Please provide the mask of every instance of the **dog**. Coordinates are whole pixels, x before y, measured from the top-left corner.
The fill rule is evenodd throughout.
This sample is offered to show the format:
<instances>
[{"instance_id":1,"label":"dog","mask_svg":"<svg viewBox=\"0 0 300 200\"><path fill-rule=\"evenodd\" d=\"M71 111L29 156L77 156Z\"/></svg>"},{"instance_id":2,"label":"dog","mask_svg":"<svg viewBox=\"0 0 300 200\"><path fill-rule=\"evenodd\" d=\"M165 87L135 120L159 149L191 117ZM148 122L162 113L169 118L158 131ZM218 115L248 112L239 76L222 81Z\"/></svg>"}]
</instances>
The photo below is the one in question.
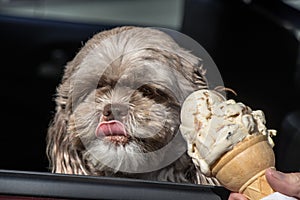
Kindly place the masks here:
<instances>
[{"instance_id":1,"label":"dog","mask_svg":"<svg viewBox=\"0 0 300 200\"><path fill-rule=\"evenodd\" d=\"M180 107L186 96L195 90L207 88L206 73L201 63L201 59L195 56L189 51L181 47L166 33L155 28L128 26L122 26L99 32L87 41L74 58L65 67L61 82L58 86L55 98L56 106L54 115L49 125L47 136L47 154L50 164L50 170L55 173L101 176L121 177L184 183L194 183L218 185L218 181L214 178L206 177L199 172L186 152L186 145L179 132L180 118Z\"/></svg>"}]
</instances>

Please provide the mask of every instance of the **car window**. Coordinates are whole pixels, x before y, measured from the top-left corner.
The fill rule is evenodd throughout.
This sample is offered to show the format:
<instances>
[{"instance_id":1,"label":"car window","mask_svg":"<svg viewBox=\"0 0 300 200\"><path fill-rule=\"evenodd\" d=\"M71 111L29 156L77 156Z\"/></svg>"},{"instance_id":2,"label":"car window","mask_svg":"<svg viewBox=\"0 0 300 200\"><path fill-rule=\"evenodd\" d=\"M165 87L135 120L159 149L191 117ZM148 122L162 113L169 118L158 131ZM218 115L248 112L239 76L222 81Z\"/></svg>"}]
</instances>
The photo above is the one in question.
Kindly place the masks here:
<instances>
[{"instance_id":1,"label":"car window","mask_svg":"<svg viewBox=\"0 0 300 200\"><path fill-rule=\"evenodd\" d=\"M52 0L40 0L36 1L32 0L33 1L0 1L0 13L19 16L40 18L45 19L51 19L67 21L92 23L117 24L123 23L124 24L139 24L145 26L158 26L167 27L175 29L179 29L181 25L183 16L183 10L184 0L162 0L164 1L156 0L142 0L138 1L132 0L115 0L111 1L105 0L88 0L84 1L78 0L71 1L65 0L66 1Z\"/></svg>"}]
</instances>

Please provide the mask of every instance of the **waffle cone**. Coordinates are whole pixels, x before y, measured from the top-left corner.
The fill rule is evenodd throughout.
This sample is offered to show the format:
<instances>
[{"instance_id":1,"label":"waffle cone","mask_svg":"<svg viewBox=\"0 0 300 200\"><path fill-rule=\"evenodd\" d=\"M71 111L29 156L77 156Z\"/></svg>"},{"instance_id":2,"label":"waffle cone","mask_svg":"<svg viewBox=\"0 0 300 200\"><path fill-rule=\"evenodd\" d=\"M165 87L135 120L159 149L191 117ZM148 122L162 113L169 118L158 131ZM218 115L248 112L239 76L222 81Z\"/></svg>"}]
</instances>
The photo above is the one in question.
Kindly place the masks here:
<instances>
[{"instance_id":1,"label":"waffle cone","mask_svg":"<svg viewBox=\"0 0 300 200\"><path fill-rule=\"evenodd\" d=\"M238 143L233 149L222 156L212 167L212 175L217 178L222 185L228 189L234 192L238 192L244 194L248 199L253 200L257 200L262 198L274 192L268 183L265 177L265 169L275 166L275 156L273 150L271 146L267 141L267 137L263 135L258 136L252 136Z\"/></svg>"}]
</instances>

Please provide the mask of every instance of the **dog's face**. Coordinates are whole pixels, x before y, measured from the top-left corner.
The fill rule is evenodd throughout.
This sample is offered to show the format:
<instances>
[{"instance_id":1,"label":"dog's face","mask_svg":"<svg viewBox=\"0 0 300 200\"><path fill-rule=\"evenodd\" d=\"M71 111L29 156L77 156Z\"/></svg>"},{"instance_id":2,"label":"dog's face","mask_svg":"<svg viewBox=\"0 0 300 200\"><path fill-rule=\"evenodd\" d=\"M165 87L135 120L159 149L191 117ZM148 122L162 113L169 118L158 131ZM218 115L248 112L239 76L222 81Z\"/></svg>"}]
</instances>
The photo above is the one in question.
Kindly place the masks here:
<instances>
[{"instance_id":1,"label":"dog's face","mask_svg":"<svg viewBox=\"0 0 300 200\"><path fill-rule=\"evenodd\" d=\"M169 165L181 156L184 152L184 142L180 148L177 137L180 120L180 106L186 96L196 89L205 88L206 84L203 71L199 65L199 59L178 46L171 38L164 33L154 29L129 27L115 29L101 33L93 38L85 45L72 62L68 64L56 98L57 106L57 111L48 133L48 153L53 166L53 171L63 173L88 174L98 174L103 175L115 173L142 173L158 170Z\"/></svg>"},{"instance_id":2,"label":"dog's face","mask_svg":"<svg viewBox=\"0 0 300 200\"><path fill-rule=\"evenodd\" d=\"M70 117L71 122L69 128L69 133L77 133L77 135L85 146L83 157L88 162L93 164L96 169L103 171L108 171L107 166L115 171L132 172L149 171L144 168L149 166L149 161L155 154L151 155L146 153L157 151L167 145L178 131L180 104L170 89L171 85L168 86L150 81L145 81L145 76L141 76L146 72L150 76L162 76L152 69L148 73L146 68L130 65L119 67L118 65L115 69L105 71L100 78L97 87L84 98L76 107ZM161 81L174 75L166 71ZM162 162L157 157L150 162ZM125 70L119 70L124 67ZM127 77L123 80L123 76Z\"/></svg>"}]
</instances>

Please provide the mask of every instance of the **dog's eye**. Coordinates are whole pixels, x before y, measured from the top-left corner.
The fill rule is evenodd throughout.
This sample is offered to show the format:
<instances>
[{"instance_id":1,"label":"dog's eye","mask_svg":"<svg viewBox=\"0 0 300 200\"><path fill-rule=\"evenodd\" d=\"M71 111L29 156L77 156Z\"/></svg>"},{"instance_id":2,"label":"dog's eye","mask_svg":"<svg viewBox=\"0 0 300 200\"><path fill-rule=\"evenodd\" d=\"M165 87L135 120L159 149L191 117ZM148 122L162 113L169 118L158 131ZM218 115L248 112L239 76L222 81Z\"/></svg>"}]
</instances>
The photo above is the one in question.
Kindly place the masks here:
<instances>
[{"instance_id":1,"label":"dog's eye","mask_svg":"<svg viewBox=\"0 0 300 200\"><path fill-rule=\"evenodd\" d=\"M144 86L140 88L140 90L143 94L143 96L150 96L154 94L154 91L148 86Z\"/></svg>"},{"instance_id":2,"label":"dog's eye","mask_svg":"<svg viewBox=\"0 0 300 200\"><path fill-rule=\"evenodd\" d=\"M97 88L102 88L104 86L104 82L100 81L99 81L97 85Z\"/></svg>"},{"instance_id":3,"label":"dog's eye","mask_svg":"<svg viewBox=\"0 0 300 200\"><path fill-rule=\"evenodd\" d=\"M156 91L156 95L157 93L159 96L166 97L166 95L162 90L158 89L156 89L155 93Z\"/></svg>"}]
</instances>

